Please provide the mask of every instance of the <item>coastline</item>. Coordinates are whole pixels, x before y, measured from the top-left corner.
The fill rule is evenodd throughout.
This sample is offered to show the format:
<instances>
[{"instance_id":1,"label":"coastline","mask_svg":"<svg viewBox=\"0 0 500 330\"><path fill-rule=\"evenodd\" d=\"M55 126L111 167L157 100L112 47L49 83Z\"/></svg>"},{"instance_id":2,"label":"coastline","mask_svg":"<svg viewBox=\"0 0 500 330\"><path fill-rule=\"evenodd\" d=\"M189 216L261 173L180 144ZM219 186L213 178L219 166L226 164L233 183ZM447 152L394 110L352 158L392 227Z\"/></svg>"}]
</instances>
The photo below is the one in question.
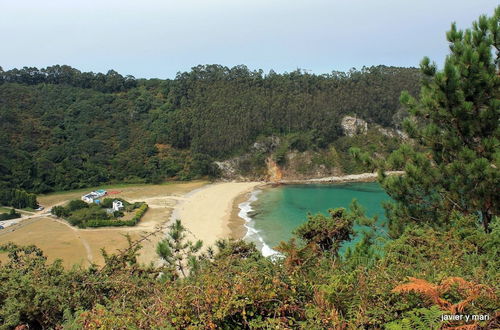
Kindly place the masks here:
<instances>
[{"instance_id":1,"label":"coastline","mask_svg":"<svg viewBox=\"0 0 500 330\"><path fill-rule=\"evenodd\" d=\"M256 189L260 189L271 188L277 186L291 184L328 184L356 182L372 182L377 181L378 173L370 173L352 174L348 175L306 179L296 180L281 180L277 182L265 182L255 187L252 190L241 193L233 199L232 206L229 216L228 226L230 230L229 238L238 240L246 237L248 233L248 229L246 226L246 222L239 214L241 210L240 205L243 203L248 202L252 195L252 192ZM386 171L385 173L390 176L393 175L400 175L404 174L404 171Z\"/></svg>"},{"instance_id":2,"label":"coastline","mask_svg":"<svg viewBox=\"0 0 500 330\"><path fill-rule=\"evenodd\" d=\"M354 174L339 176L335 176L318 178L291 180L281 180L277 183L282 184L301 184L324 183L336 183L359 182L372 182L377 180L378 175L377 171L373 173L368 173ZM403 175L405 171L386 171L385 174L389 176L396 175Z\"/></svg>"},{"instance_id":3,"label":"coastline","mask_svg":"<svg viewBox=\"0 0 500 330\"><path fill-rule=\"evenodd\" d=\"M239 205L246 201L250 198L251 192L246 192L237 196L233 201L230 215L229 216L228 226L230 231L230 235L229 238L237 240L242 239L245 237L247 230L244 225L246 221L239 216L240 209Z\"/></svg>"},{"instance_id":4,"label":"coastline","mask_svg":"<svg viewBox=\"0 0 500 330\"><path fill-rule=\"evenodd\" d=\"M253 192L257 189L289 184L322 184L376 181L378 173L363 173L342 176L306 179L302 180L281 180L277 182L259 182L255 181L239 182L218 182L204 186L188 193L175 205L169 220L176 218L181 220L183 224L189 231L191 240L202 240L205 248L212 245L219 239L242 239L246 237L248 232L247 223L240 215L240 205L249 201ZM403 175L404 171L387 171L386 175ZM168 220L167 224L172 223Z\"/></svg>"},{"instance_id":5,"label":"coastline","mask_svg":"<svg viewBox=\"0 0 500 330\"><path fill-rule=\"evenodd\" d=\"M237 196L233 200L232 205L228 219L228 226L230 230L229 238L237 240L242 239L247 235L248 229L246 226L246 221L240 216L241 208L241 204L249 201L253 193L257 190L263 190L271 187L281 185L269 182L259 182L259 184L247 191L243 192Z\"/></svg>"}]
</instances>

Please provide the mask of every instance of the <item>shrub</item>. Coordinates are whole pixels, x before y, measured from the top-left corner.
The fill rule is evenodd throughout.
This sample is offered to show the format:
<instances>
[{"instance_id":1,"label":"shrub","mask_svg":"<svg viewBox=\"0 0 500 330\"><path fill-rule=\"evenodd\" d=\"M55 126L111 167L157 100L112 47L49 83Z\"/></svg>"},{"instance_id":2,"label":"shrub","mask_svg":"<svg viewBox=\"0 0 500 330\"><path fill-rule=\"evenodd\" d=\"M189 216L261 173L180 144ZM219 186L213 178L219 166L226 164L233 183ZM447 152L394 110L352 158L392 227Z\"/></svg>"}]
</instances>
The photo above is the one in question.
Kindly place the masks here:
<instances>
[{"instance_id":1,"label":"shrub","mask_svg":"<svg viewBox=\"0 0 500 330\"><path fill-rule=\"evenodd\" d=\"M114 211L113 213L113 217L115 218L119 218L124 216L124 213L121 211Z\"/></svg>"},{"instance_id":2,"label":"shrub","mask_svg":"<svg viewBox=\"0 0 500 330\"><path fill-rule=\"evenodd\" d=\"M88 220L77 225L81 228L86 228L90 227L94 228L99 227L111 227L130 226L134 226L136 223L132 220Z\"/></svg>"},{"instance_id":3,"label":"shrub","mask_svg":"<svg viewBox=\"0 0 500 330\"><path fill-rule=\"evenodd\" d=\"M137 224L148 209L148 204L145 203L141 205L136 213L132 219L133 222L134 220L134 225Z\"/></svg>"},{"instance_id":4,"label":"shrub","mask_svg":"<svg viewBox=\"0 0 500 330\"><path fill-rule=\"evenodd\" d=\"M54 206L51 210L51 214L52 214L58 217L68 217L70 214L68 210L65 207L61 206Z\"/></svg>"},{"instance_id":5,"label":"shrub","mask_svg":"<svg viewBox=\"0 0 500 330\"><path fill-rule=\"evenodd\" d=\"M14 208L12 208L9 213L0 214L0 221L13 219L22 217L21 216L21 214L16 212Z\"/></svg>"},{"instance_id":6,"label":"shrub","mask_svg":"<svg viewBox=\"0 0 500 330\"><path fill-rule=\"evenodd\" d=\"M74 211L89 207L89 204L81 200L71 200L66 207L70 213Z\"/></svg>"},{"instance_id":7,"label":"shrub","mask_svg":"<svg viewBox=\"0 0 500 330\"><path fill-rule=\"evenodd\" d=\"M106 208L111 208L112 206L112 204L115 199L109 198L105 198L100 204L101 207Z\"/></svg>"}]
</instances>

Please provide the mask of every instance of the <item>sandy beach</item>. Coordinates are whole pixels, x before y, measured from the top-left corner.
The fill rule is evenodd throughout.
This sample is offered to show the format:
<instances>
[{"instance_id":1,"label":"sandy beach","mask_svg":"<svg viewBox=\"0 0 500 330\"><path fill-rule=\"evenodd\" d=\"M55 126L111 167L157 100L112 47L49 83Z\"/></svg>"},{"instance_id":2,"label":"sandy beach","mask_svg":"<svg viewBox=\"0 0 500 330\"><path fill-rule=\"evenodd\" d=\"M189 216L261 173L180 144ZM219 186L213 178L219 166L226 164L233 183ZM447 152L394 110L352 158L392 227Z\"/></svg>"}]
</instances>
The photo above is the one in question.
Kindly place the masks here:
<instances>
[{"instance_id":1,"label":"sandy beach","mask_svg":"<svg viewBox=\"0 0 500 330\"><path fill-rule=\"evenodd\" d=\"M242 202L248 200L250 193L257 187L267 186L274 183L264 182L218 182L203 187L190 192L180 199L175 207L170 219L170 223L175 219L180 219L185 227L191 232L190 239L194 241L198 239L202 240L205 248L214 244L218 239L225 238L241 239L246 235L245 221L238 216L239 209L238 205ZM338 183L349 182L362 182L375 181L377 177L377 173L363 173L361 174L349 175L334 177L315 178L304 180L281 180L273 184L276 184ZM399 171L387 171L386 175L401 175L405 172Z\"/></svg>"},{"instance_id":2,"label":"sandy beach","mask_svg":"<svg viewBox=\"0 0 500 330\"><path fill-rule=\"evenodd\" d=\"M170 219L180 219L185 227L192 233L191 239L199 239L203 241L205 248L214 244L216 240L229 237L238 238L239 234L233 234L234 229L243 227L241 223L238 225L231 222L231 214L233 213L234 201L244 196L258 186L264 184L260 182L223 182L211 184L186 195L184 200L179 201Z\"/></svg>"}]
</instances>

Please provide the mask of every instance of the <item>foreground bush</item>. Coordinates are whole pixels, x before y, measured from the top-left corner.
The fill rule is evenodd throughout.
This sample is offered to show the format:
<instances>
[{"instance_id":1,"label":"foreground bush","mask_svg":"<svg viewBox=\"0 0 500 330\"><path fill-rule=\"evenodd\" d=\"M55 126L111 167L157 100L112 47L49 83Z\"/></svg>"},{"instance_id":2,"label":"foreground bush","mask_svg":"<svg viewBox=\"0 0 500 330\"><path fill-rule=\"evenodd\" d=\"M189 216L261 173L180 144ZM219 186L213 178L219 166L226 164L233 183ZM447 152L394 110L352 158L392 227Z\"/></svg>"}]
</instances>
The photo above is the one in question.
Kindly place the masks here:
<instances>
[{"instance_id":1,"label":"foreground bush","mask_svg":"<svg viewBox=\"0 0 500 330\"><path fill-rule=\"evenodd\" d=\"M493 326L497 321L495 312L500 309L498 273L500 266L499 242L500 226L497 219L493 223L492 233L485 233L477 223L477 218L456 216L454 222L458 225L446 231L417 227L407 228L401 237L387 244L381 257L376 255L373 263L362 264L319 248L322 241L316 232L316 239L308 243L299 240L285 244L287 250L280 259L273 261L263 257L251 243L221 241L199 257L197 264L181 277L174 264L156 268L137 264L136 257L140 247L138 243L130 242L130 248L115 255L105 254L106 265L102 267L64 269L60 262L48 263L40 250L34 247L3 246L2 250L9 254L9 261L0 265L0 322L5 330L23 323L33 327L59 327L95 329L102 328L279 328L378 328L398 326L400 320L406 319L417 324L427 324L424 317L439 316L447 312L443 307L460 305L463 314L490 314L490 321L476 322L479 327ZM441 300L433 300L427 295L411 290L408 280L411 276L431 287L450 284ZM352 253L357 256L366 248L358 245ZM471 296L467 288L482 288ZM451 326L465 324L449 322L438 324ZM348 219L352 214L343 212ZM307 235L304 228L301 233Z\"/></svg>"}]
</instances>

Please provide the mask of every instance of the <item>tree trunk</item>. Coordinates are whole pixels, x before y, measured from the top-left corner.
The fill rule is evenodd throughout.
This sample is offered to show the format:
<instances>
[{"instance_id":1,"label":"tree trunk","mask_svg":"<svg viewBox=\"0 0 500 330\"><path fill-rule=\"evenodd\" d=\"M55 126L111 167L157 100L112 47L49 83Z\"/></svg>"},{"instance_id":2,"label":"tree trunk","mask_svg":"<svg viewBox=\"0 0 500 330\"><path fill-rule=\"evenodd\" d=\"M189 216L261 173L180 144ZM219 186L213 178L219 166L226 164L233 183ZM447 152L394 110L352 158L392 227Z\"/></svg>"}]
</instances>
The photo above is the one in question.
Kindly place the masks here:
<instances>
[{"instance_id":1,"label":"tree trunk","mask_svg":"<svg viewBox=\"0 0 500 330\"><path fill-rule=\"evenodd\" d=\"M492 214L488 211L490 210L483 210L482 212L481 210L482 218L482 222L484 229L486 233L490 233L491 231L491 227L490 229L489 225L492 219Z\"/></svg>"}]
</instances>

